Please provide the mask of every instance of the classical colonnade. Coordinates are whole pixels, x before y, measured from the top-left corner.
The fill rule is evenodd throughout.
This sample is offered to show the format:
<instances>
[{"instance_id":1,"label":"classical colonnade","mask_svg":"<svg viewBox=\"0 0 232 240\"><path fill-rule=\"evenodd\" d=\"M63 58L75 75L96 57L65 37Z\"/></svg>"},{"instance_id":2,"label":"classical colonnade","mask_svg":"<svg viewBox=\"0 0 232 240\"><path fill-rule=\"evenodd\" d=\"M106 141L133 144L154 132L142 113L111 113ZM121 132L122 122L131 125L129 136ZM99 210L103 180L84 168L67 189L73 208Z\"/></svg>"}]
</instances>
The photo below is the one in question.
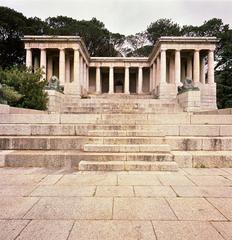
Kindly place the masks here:
<instances>
[{"instance_id":1,"label":"classical colonnade","mask_svg":"<svg viewBox=\"0 0 232 240\"><path fill-rule=\"evenodd\" d=\"M102 69L108 73L108 93L112 95L115 91L115 73L118 68L123 69L123 75L120 76L123 82L123 93L130 94L130 86L131 82L136 81L136 93L142 95L144 83L149 84L148 92L160 92L161 86L173 86L174 89L181 85L181 81L187 78L192 79L195 85L204 84L214 84L214 62L215 38L185 38L175 37L171 38L167 37L160 38L149 57L145 58L109 57L90 57L85 45L80 37L70 36L58 36L54 38L50 36L24 36L26 55L26 65L35 69L39 67L43 68L43 78L49 80L54 74L58 77L62 86L66 89L75 88L76 94L88 93L90 86L90 69L94 69L95 73L94 80L91 76L91 84L95 84L94 89L97 94L102 94ZM149 72L149 77L144 78L144 69ZM131 72L136 72L136 79L131 78ZM207 69L206 66L206 58L207 60Z\"/></svg>"}]
</instances>

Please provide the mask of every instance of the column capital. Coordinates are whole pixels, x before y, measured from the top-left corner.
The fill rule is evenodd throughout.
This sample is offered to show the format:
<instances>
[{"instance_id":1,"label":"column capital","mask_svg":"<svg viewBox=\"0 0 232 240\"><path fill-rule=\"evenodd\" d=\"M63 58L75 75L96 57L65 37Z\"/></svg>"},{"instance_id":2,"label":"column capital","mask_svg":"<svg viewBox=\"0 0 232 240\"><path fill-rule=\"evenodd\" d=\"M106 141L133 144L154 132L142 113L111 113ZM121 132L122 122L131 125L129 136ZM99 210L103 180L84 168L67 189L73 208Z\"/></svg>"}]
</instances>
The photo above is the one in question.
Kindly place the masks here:
<instances>
[{"instance_id":1,"label":"column capital","mask_svg":"<svg viewBox=\"0 0 232 240\"><path fill-rule=\"evenodd\" d=\"M198 49L194 49L194 52L199 52L201 50Z\"/></svg>"},{"instance_id":2,"label":"column capital","mask_svg":"<svg viewBox=\"0 0 232 240\"><path fill-rule=\"evenodd\" d=\"M25 47L25 50L32 50L32 48L30 47Z\"/></svg>"},{"instance_id":3,"label":"column capital","mask_svg":"<svg viewBox=\"0 0 232 240\"><path fill-rule=\"evenodd\" d=\"M78 47L73 48L74 51L79 51L81 49Z\"/></svg>"},{"instance_id":4,"label":"column capital","mask_svg":"<svg viewBox=\"0 0 232 240\"><path fill-rule=\"evenodd\" d=\"M59 49L60 51L64 51L66 49L64 47L60 47Z\"/></svg>"}]
</instances>

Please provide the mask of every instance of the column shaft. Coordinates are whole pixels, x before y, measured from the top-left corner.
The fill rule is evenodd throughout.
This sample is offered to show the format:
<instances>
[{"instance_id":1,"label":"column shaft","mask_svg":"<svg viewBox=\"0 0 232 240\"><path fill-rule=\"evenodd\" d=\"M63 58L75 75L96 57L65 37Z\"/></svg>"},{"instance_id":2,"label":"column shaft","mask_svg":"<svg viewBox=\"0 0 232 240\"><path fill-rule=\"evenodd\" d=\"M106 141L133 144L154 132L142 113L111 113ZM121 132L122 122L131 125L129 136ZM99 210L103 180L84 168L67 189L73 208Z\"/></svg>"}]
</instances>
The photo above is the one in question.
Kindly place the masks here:
<instances>
[{"instance_id":1,"label":"column shaft","mask_svg":"<svg viewBox=\"0 0 232 240\"><path fill-rule=\"evenodd\" d=\"M160 75L160 84L166 84L166 73L167 75L166 70L166 50L161 50L161 54L160 67L161 68Z\"/></svg>"},{"instance_id":2,"label":"column shaft","mask_svg":"<svg viewBox=\"0 0 232 240\"><path fill-rule=\"evenodd\" d=\"M127 65L125 68L125 72L124 87L124 92L125 94L129 94L130 93L129 90L129 68Z\"/></svg>"},{"instance_id":3,"label":"column shaft","mask_svg":"<svg viewBox=\"0 0 232 240\"><path fill-rule=\"evenodd\" d=\"M143 84L143 68L140 66L138 70L138 84L137 93L140 94L144 91L142 90Z\"/></svg>"},{"instance_id":4,"label":"column shaft","mask_svg":"<svg viewBox=\"0 0 232 240\"><path fill-rule=\"evenodd\" d=\"M113 94L114 92L114 68L111 66L109 70L109 94Z\"/></svg>"},{"instance_id":5,"label":"column shaft","mask_svg":"<svg viewBox=\"0 0 232 240\"><path fill-rule=\"evenodd\" d=\"M27 50L26 48L26 66L27 68L31 68L32 66L32 51L29 47Z\"/></svg>"},{"instance_id":6,"label":"column shaft","mask_svg":"<svg viewBox=\"0 0 232 240\"><path fill-rule=\"evenodd\" d=\"M194 53L194 64L193 75L193 79L194 83L198 83L199 82L200 72L199 70L200 66L199 51L200 50L195 50Z\"/></svg>"},{"instance_id":7,"label":"column shaft","mask_svg":"<svg viewBox=\"0 0 232 240\"><path fill-rule=\"evenodd\" d=\"M65 67L65 82L69 83L71 78L70 75L70 71L71 73L70 68L70 56L68 55L66 56Z\"/></svg>"},{"instance_id":8,"label":"column shaft","mask_svg":"<svg viewBox=\"0 0 232 240\"><path fill-rule=\"evenodd\" d=\"M59 62L59 77L60 85L64 86L65 80L65 49L60 49Z\"/></svg>"},{"instance_id":9,"label":"column shaft","mask_svg":"<svg viewBox=\"0 0 232 240\"><path fill-rule=\"evenodd\" d=\"M203 56L201 59L201 64L200 69L201 75L200 80L202 84L205 84L205 59Z\"/></svg>"},{"instance_id":10,"label":"column shaft","mask_svg":"<svg viewBox=\"0 0 232 240\"><path fill-rule=\"evenodd\" d=\"M47 70L47 76L48 82L50 80L53 75L53 61L52 56L50 56L48 57Z\"/></svg>"},{"instance_id":11,"label":"column shaft","mask_svg":"<svg viewBox=\"0 0 232 240\"><path fill-rule=\"evenodd\" d=\"M176 50L175 53L175 82L176 86L180 86L181 84L181 61L180 50Z\"/></svg>"},{"instance_id":12,"label":"column shaft","mask_svg":"<svg viewBox=\"0 0 232 240\"><path fill-rule=\"evenodd\" d=\"M154 65L150 66L150 75L149 80L150 78L149 87L149 91L152 92L153 88L153 66Z\"/></svg>"},{"instance_id":13,"label":"column shaft","mask_svg":"<svg viewBox=\"0 0 232 240\"><path fill-rule=\"evenodd\" d=\"M153 76L152 89L155 89L156 85L156 63L154 60L153 67Z\"/></svg>"},{"instance_id":14,"label":"column shaft","mask_svg":"<svg viewBox=\"0 0 232 240\"><path fill-rule=\"evenodd\" d=\"M41 67L43 72L42 75L42 79L46 79L46 69L47 65L46 60L46 49L41 49L40 64L40 69Z\"/></svg>"},{"instance_id":15,"label":"column shaft","mask_svg":"<svg viewBox=\"0 0 232 240\"><path fill-rule=\"evenodd\" d=\"M76 86L77 94L80 95L80 73L79 75L80 67L80 54L78 49L74 49L74 56L73 71L73 82Z\"/></svg>"},{"instance_id":16,"label":"column shaft","mask_svg":"<svg viewBox=\"0 0 232 240\"><path fill-rule=\"evenodd\" d=\"M87 81L86 85L87 94L89 91L89 67L87 64L86 68L87 66L86 72L87 70L86 75L86 83Z\"/></svg>"},{"instance_id":17,"label":"column shaft","mask_svg":"<svg viewBox=\"0 0 232 240\"><path fill-rule=\"evenodd\" d=\"M97 66L96 69L96 93L99 94L101 93L101 77L100 66Z\"/></svg>"},{"instance_id":18,"label":"column shaft","mask_svg":"<svg viewBox=\"0 0 232 240\"><path fill-rule=\"evenodd\" d=\"M214 51L210 50L208 53L208 82L209 84L213 84L214 82Z\"/></svg>"}]
</instances>

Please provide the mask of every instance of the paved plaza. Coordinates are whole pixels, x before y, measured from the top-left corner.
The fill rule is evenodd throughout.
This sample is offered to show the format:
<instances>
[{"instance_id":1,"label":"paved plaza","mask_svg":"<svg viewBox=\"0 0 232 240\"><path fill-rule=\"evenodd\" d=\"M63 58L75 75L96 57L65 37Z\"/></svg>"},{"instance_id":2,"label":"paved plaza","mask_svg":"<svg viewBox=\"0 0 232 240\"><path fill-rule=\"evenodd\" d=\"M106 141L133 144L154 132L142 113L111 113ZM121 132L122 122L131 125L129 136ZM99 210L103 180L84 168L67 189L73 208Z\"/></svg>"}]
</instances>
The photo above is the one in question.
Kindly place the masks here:
<instances>
[{"instance_id":1,"label":"paved plaza","mask_svg":"<svg viewBox=\"0 0 232 240\"><path fill-rule=\"evenodd\" d=\"M143 239L172 239L199 239L219 240L224 239L232 239L232 169L228 168L201 169L181 169L175 173L166 172L81 172L62 170L52 170L41 168L0 168L0 240L26 239L35 240L47 239L51 240L98 239L124 239L128 240Z\"/></svg>"}]
</instances>

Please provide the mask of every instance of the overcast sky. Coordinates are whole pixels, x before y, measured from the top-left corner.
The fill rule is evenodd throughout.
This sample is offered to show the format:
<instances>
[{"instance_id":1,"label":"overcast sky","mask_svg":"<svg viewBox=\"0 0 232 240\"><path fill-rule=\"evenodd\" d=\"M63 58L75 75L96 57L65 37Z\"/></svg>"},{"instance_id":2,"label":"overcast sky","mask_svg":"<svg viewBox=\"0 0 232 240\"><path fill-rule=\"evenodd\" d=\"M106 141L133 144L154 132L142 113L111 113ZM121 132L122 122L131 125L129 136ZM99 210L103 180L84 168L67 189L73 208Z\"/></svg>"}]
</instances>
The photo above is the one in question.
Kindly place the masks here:
<instances>
[{"instance_id":1,"label":"overcast sky","mask_svg":"<svg viewBox=\"0 0 232 240\"><path fill-rule=\"evenodd\" d=\"M160 18L170 18L182 25L186 24L199 25L203 23L203 21L215 17L223 19L224 23L232 24L232 0L213 0L209 1L199 0L0 0L0 5L9 7L21 12L28 17L36 16L44 19L50 16L65 15L79 20L83 19L88 20L94 17L102 21L111 32L117 32L128 35L129 34L133 34L145 30L150 23Z\"/></svg>"}]
</instances>

